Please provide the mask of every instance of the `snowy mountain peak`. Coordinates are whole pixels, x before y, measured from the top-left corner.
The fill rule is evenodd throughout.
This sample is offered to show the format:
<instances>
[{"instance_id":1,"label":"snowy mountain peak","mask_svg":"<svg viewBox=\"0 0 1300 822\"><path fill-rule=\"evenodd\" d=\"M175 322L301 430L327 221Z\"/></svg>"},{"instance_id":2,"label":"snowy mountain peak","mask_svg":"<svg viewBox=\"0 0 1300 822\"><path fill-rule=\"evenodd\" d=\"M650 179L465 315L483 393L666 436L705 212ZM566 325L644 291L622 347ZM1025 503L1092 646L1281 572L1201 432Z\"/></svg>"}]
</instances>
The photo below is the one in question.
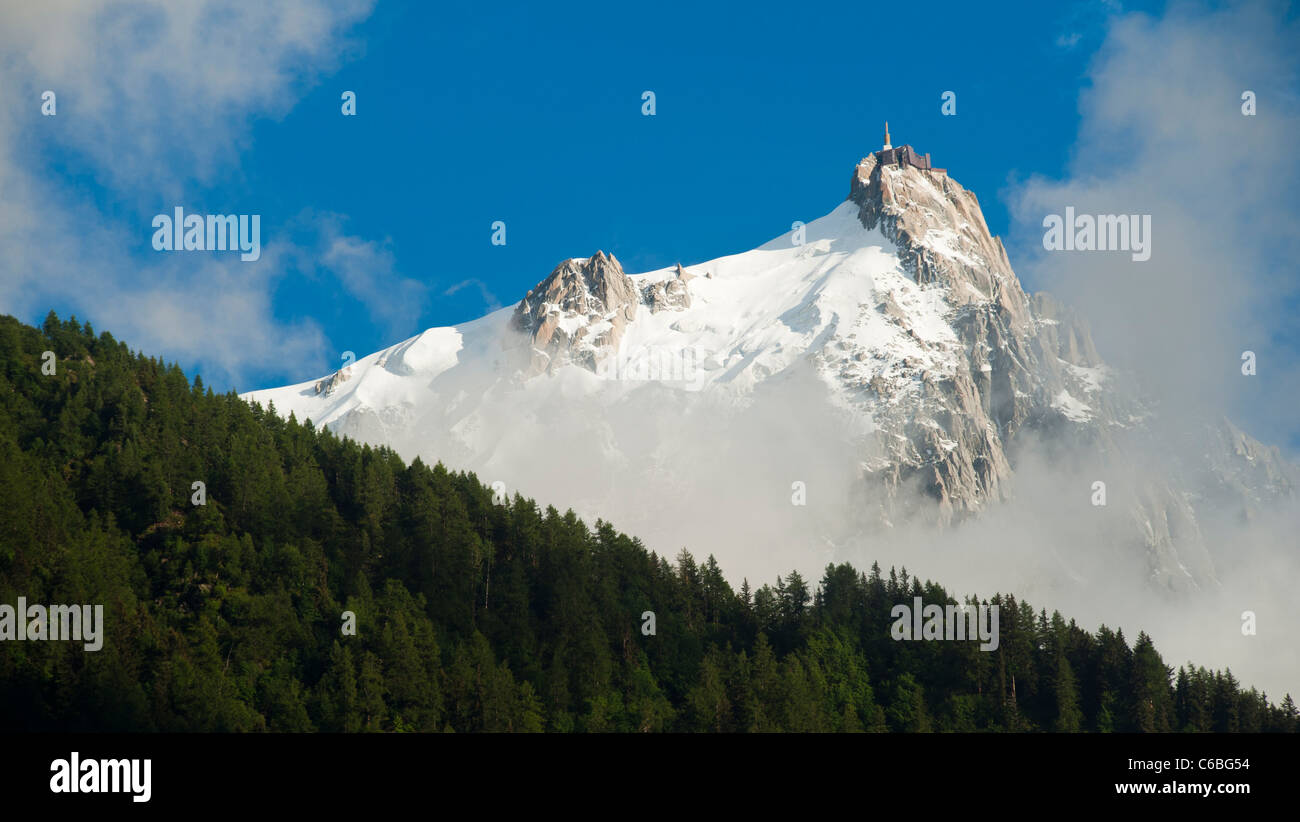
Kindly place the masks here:
<instances>
[{"instance_id":1,"label":"snowy mountain peak","mask_svg":"<svg viewBox=\"0 0 1300 822\"><path fill-rule=\"evenodd\" d=\"M617 350L625 325L635 319L640 294L615 257L598 250L593 257L565 259L517 304L511 326L530 335L532 348L527 369L527 377L554 370L573 361L593 370L609 352Z\"/></svg>"},{"instance_id":2,"label":"snowy mountain peak","mask_svg":"<svg viewBox=\"0 0 1300 822\"><path fill-rule=\"evenodd\" d=\"M1009 312L1014 326L1023 331L1027 322L1026 297L1011 268L1001 241L991 235L975 195L950 178L944 169L930 168L927 154L920 167L907 160L916 156L909 145L897 150L876 152L863 159L854 170L848 199L859 206L859 217L865 228L877 228L896 245L905 268L918 283L942 282L951 288L950 298L955 305L996 302Z\"/></svg>"},{"instance_id":3,"label":"snowy mountain peak","mask_svg":"<svg viewBox=\"0 0 1300 822\"><path fill-rule=\"evenodd\" d=\"M246 396L355 438L507 482L509 488L613 522L667 551L711 539L709 549L744 566L746 540L770 539L760 516L750 537L712 531L731 484L788 492L793 479L840 491L848 513L814 527L825 546L914 518L950 524L1012 498L1018 461L1047 442L1056 462L1102 460L1120 477L1116 466L1145 434L1151 413L1101 360L1085 323L1046 294L1026 295L999 240L990 234L976 197L908 146L872 153L855 166L848 198L829 214L746 252L629 276L611 253L562 261L514 307L456 327L433 329L355 363L347 373ZM1216 494L1254 506L1293 487L1283 468L1245 469L1272 459L1246 436L1230 431L1205 466L1188 468L1188 476L1229 478L1151 484L1135 494L1123 528L1159 583L1174 588L1213 582L1216 574L1186 488L1207 481ZM734 495L739 507L728 520L754 518L752 498ZM658 512L669 509L696 513L664 519ZM789 540L807 542L807 524Z\"/></svg>"}]
</instances>

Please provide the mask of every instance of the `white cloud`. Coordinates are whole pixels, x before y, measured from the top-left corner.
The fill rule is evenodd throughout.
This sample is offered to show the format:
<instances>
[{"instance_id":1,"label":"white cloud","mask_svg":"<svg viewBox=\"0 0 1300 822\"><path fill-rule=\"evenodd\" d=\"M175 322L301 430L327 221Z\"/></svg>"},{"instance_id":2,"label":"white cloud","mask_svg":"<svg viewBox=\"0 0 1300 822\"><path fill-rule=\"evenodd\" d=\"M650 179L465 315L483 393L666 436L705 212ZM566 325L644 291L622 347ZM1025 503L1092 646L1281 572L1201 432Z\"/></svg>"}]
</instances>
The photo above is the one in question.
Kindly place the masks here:
<instances>
[{"instance_id":1,"label":"white cloud","mask_svg":"<svg viewBox=\"0 0 1300 822\"><path fill-rule=\"evenodd\" d=\"M247 265L197 254L138 255L149 246L148 216L162 203L178 204L218 173L229 173L256 117L281 117L322 73L333 69L355 46L345 39L346 30L369 12L372 0L260 2L46 0L40 3L7 3L0 15L0 86L12 95L0 114L0 281L0 310L27 317L56 303L73 305L79 315L137 347L196 363L206 376L230 385L280 359L324 353L324 335L310 322L281 326L272 312L271 295L281 273L274 256ZM87 175L107 190L104 200L127 216L112 217L69 175L50 168L53 150L75 175ZM57 116L40 117L40 93L47 88L59 95Z\"/></svg>"},{"instance_id":2,"label":"white cloud","mask_svg":"<svg viewBox=\"0 0 1300 822\"><path fill-rule=\"evenodd\" d=\"M368 13L373 0L306 0L225 2L194 0L43 0L39 3L7 4L0 33L7 87L35 99L43 88L57 91L61 105L56 127L46 130L51 139L84 153L106 180L125 184L182 182L187 172L206 180L220 165L231 161L246 138L246 128L252 117L279 117L290 109L302 91L356 46L343 39L343 31Z\"/></svg>"},{"instance_id":3,"label":"white cloud","mask_svg":"<svg viewBox=\"0 0 1300 822\"><path fill-rule=\"evenodd\" d=\"M1299 26L1279 7L1251 3L1213 11L1179 4L1158 20L1137 13L1115 18L1089 72L1090 87L1080 96L1081 127L1065 180L1034 178L1012 184L1008 194L1016 221L1010 243L1019 274L1081 309L1092 323L1098 347L1110 361L1136 371L1170 417L1178 411L1248 413L1255 434L1280 442L1297 433L1291 408L1299 395L1294 351L1280 346L1294 324L1284 300L1297 297L1300 280L1292 262L1300 249L1296 210L1300 197L1300 158L1294 150L1300 123L1295 107ZM1068 205L1081 214L1151 214L1152 254L1147 262L1133 262L1127 254L1043 252L1043 216L1063 213ZM1269 373L1247 383L1239 372L1240 353L1248 348L1269 364ZM1246 89L1257 93L1258 115L1243 117L1241 96Z\"/></svg>"},{"instance_id":4,"label":"white cloud","mask_svg":"<svg viewBox=\"0 0 1300 822\"><path fill-rule=\"evenodd\" d=\"M166 351L169 357L203 363L206 384L238 386L248 369L277 370L284 363L319 362L327 343L320 329L310 320L286 326L272 320L269 290L264 271L240 264L236 258L224 262L201 257L198 266L157 266L149 270L147 283L129 292L101 290L93 296L97 325L101 330L132 329L131 344L147 352Z\"/></svg>"},{"instance_id":5,"label":"white cloud","mask_svg":"<svg viewBox=\"0 0 1300 822\"><path fill-rule=\"evenodd\" d=\"M1281 6L1243 3L1216 9L1181 3L1159 19L1136 13L1114 18L1089 71L1090 86L1080 96L1080 131L1064 179L1032 178L1011 183L1006 194L1015 218L1009 249L1018 274L1084 313L1103 358L1134 373L1159 407L1156 452L1139 457L1157 481L1179 464L1195 464L1207 447L1199 424L1225 413L1264 441L1284 445L1299 433L1294 409L1300 400L1294 318L1287 303L1300 297L1300 277L1294 263L1300 251L1300 160L1295 151L1299 27ZM1092 576L1104 581L1104 590L1069 587L1049 592L1052 604L1074 615L1147 628L1171 665L1188 660L1233 670L1274 697L1294 688L1297 660L1287 584L1298 573L1293 534L1300 520L1296 504L1278 501L1244 525L1229 512L1204 506L1197 512L1220 583L1191 597L1162 597L1123 588L1124 574L1109 562ZM1001 511L966 530L972 543L990 539L973 573L1044 601L1031 581L1016 582L1017 551L1033 554L1048 547L1086 575L1107 542L1089 540L1053 512L1050 489L1060 485L1050 472L1019 464L1016 484L1042 498ZM1081 214L1150 214L1152 253L1147 262L1134 262L1128 253L1044 252L1043 216L1063 213L1068 205ZM1246 609L1265 615L1273 630L1242 639L1239 614ZM1240 375L1240 353L1250 348L1270 367L1253 378ZM1243 117L1242 92L1255 91L1259 113Z\"/></svg>"},{"instance_id":6,"label":"white cloud","mask_svg":"<svg viewBox=\"0 0 1300 822\"><path fill-rule=\"evenodd\" d=\"M389 336L408 335L416 331L415 325L422 311L426 296L426 287L417 281L396 276L392 251L384 245L340 233L337 223L329 223L322 238L324 247L320 259L323 266L331 270L349 292L366 306L373 319L383 324Z\"/></svg>"},{"instance_id":7,"label":"white cloud","mask_svg":"<svg viewBox=\"0 0 1300 822\"><path fill-rule=\"evenodd\" d=\"M1056 41L1057 46L1064 49L1073 49L1080 41L1082 36L1080 32L1075 31L1068 34L1059 35Z\"/></svg>"}]
</instances>

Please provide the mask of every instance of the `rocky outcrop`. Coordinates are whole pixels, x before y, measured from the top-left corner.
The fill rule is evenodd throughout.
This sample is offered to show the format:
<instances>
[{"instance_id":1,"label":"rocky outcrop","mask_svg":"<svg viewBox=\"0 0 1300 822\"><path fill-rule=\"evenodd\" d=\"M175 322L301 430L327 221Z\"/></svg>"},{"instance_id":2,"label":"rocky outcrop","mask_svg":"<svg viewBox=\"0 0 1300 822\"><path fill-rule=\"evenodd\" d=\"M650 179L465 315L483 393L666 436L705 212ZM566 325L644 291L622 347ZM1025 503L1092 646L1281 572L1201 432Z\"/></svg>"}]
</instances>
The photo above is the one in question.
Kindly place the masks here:
<instances>
[{"instance_id":1,"label":"rocky outcrop","mask_svg":"<svg viewBox=\"0 0 1300 822\"><path fill-rule=\"evenodd\" d=\"M552 371L571 361L594 371L605 357L616 351L626 325L635 319L641 296L614 256L599 251L590 258L572 258L561 263L517 305L512 321L513 327L530 335L532 350L526 377Z\"/></svg>"},{"instance_id":2,"label":"rocky outcrop","mask_svg":"<svg viewBox=\"0 0 1300 822\"><path fill-rule=\"evenodd\" d=\"M858 164L851 181L849 199L858 206L858 218L866 229L878 228L896 247L903 270L922 290L938 289L949 308L949 322L960 343L959 354L946 369L927 369L916 374L915 384L877 380L871 409L882 426L880 442L891 458L883 477L896 503L902 490L917 486L937 503L935 510L943 522L979 510L985 503L1002 499L1005 481L1013 471L1007 445L1024 428L1104 427L1114 423L1114 415L1097 415L1093 398L1108 378L1085 326L1045 294L1031 299L1023 290L998 239L990 235L976 197L941 171L879 164L873 154ZM888 297L876 308L896 323L906 323L905 312Z\"/></svg>"},{"instance_id":3,"label":"rocky outcrop","mask_svg":"<svg viewBox=\"0 0 1300 822\"><path fill-rule=\"evenodd\" d=\"M529 334L531 349L522 378L553 372L564 365L574 364L598 373L605 359L616 355L627 325L635 320L640 307L645 306L651 314L666 311L682 311L692 306L688 283L695 277L678 264L671 276L647 280L638 286L624 271L615 257L598 251L594 257L566 259L517 304L511 327Z\"/></svg>"},{"instance_id":4,"label":"rocky outcrop","mask_svg":"<svg viewBox=\"0 0 1300 822\"><path fill-rule=\"evenodd\" d=\"M999 308L1009 326L1021 334L1029 323L1028 300L1011 268L1001 241L991 236L976 197L942 172L878 164L873 153L859 163L852 178L849 199L859 206L859 219L868 230L877 227L898 249L903 266L918 284L941 282L950 288L948 297L954 306L993 303Z\"/></svg>"},{"instance_id":5,"label":"rocky outcrop","mask_svg":"<svg viewBox=\"0 0 1300 822\"><path fill-rule=\"evenodd\" d=\"M1192 487L1201 503L1240 523L1251 522L1265 509L1294 495L1298 480L1293 465L1286 461L1277 447L1264 445L1243 432L1228 419L1224 418L1190 435L1205 454L1206 462Z\"/></svg>"},{"instance_id":6,"label":"rocky outcrop","mask_svg":"<svg viewBox=\"0 0 1300 822\"><path fill-rule=\"evenodd\" d=\"M999 240L990 234L975 196L941 171L878 164L873 154L856 166L849 193L863 227L877 229L896 246L903 271L922 289L938 289L951 310L949 323L960 341L961 355L949 369L916 369L912 380L872 379L864 403L880 426L878 438L886 458L875 462L868 473L889 491L879 513L885 522L920 514L947 523L1002 499L1020 453L1029 441L1062 459L1095 458L1099 474L1115 479L1125 490L1121 510L1127 511L1126 538L1146 552L1153 582L1169 590L1215 583L1215 572L1193 504L1212 501L1216 510L1234 510L1247 519L1265 503L1294 493L1294 480L1276 448L1268 450L1224 420L1208 432L1206 459L1193 465L1171 465L1154 479L1131 455L1153 447L1143 428L1152 413L1133 391L1120 388L1096 350L1086 322L1047 294L1025 295ZM874 308L894 323L907 324L907 312L888 296Z\"/></svg>"},{"instance_id":7,"label":"rocky outcrop","mask_svg":"<svg viewBox=\"0 0 1300 822\"><path fill-rule=\"evenodd\" d=\"M646 283L642 289L642 300L653 314L665 310L683 310L690 307L691 301L687 283L695 277L684 270L679 262L672 278Z\"/></svg>"},{"instance_id":8,"label":"rocky outcrop","mask_svg":"<svg viewBox=\"0 0 1300 822\"><path fill-rule=\"evenodd\" d=\"M334 373L315 382L314 389L314 394L329 396L333 394L340 384L348 380L351 375L351 367L341 369Z\"/></svg>"}]
</instances>

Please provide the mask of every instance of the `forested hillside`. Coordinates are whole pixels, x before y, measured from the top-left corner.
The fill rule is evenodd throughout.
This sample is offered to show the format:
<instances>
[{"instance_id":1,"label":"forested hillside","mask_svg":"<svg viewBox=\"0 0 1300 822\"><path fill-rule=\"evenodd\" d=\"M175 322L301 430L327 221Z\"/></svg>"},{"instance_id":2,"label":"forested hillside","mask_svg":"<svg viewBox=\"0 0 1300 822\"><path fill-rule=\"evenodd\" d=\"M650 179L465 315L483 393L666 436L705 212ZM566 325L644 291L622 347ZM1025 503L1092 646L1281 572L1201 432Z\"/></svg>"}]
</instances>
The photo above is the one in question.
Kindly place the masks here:
<instances>
[{"instance_id":1,"label":"forested hillside","mask_svg":"<svg viewBox=\"0 0 1300 822\"><path fill-rule=\"evenodd\" d=\"M7 730L319 731L1295 731L1298 711L1288 695L1278 707L1225 672L1189 667L1171 670L1144 634L1133 643L1102 626L1095 634L1006 594L988 599L1001 607L999 648L985 654L972 642L898 642L890 638L890 608L899 601L956 602L942 587L901 573L830 566L815 587L795 573L756 588L734 591L713 559L661 558L605 522L593 525L517 496L503 505L474 477L364 446L192 383L178 367L133 353L110 336L50 315L42 330L0 317L0 603L103 603L106 623L102 651L86 652L78 642L0 642L0 728ZM356 636L341 634L344 611L357 614ZM656 634L641 633L644 611L655 612ZM46 350L56 354L55 374L41 373ZM206 504L192 504L195 481L205 483Z\"/></svg>"}]
</instances>

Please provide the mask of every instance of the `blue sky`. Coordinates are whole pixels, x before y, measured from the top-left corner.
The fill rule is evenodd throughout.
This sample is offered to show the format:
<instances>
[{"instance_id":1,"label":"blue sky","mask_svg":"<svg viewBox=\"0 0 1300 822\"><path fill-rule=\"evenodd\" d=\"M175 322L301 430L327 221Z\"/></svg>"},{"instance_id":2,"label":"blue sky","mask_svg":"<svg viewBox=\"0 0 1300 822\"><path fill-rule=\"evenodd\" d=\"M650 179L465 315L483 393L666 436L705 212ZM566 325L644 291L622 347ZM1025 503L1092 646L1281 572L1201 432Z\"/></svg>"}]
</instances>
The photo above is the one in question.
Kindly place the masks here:
<instances>
[{"instance_id":1,"label":"blue sky","mask_svg":"<svg viewBox=\"0 0 1300 822\"><path fill-rule=\"evenodd\" d=\"M1 184L16 192L0 249L12 249L0 310L37 323L49 309L75 314L224 388L245 390L313 378L333 369L345 349L361 356L433 326L462 322L516 301L563 258L611 251L633 272L745 250L832 209L844 197L855 161L879 146L883 121L978 195L991 229L1006 241L1028 290L1048 285L1088 300L1079 275L1045 266L1031 254L1045 198L1107 185L1094 163L1121 139L1164 151L1162 131L1131 135L1148 121L1117 103L1125 84L1105 72L1149 47L1188 38L1166 54L1167 83L1176 79L1180 53L1234 30L1224 49L1260 40L1246 87L1278 86L1268 107L1295 106L1295 65L1276 38L1294 35L1295 13L1277 5L1235 9L1126 3L936 3L906 11L896 3L748 4L565 5L387 2L318 3L297 0L274 12L237 4L235 14L197 3L193 15L142 2L125 10L99 2L68 5L57 21L12 9L0 67L6 120L0 122ZM179 205L194 213L260 213L265 254L256 264L152 250L150 219ZM1231 363L1244 345L1277 345L1293 381L1295 341L1281 321L1263 327L1264 342L1226 340L1217 355ZM1289 241L1261 249L1287 287L1254 294L1247 301L1295 299ZM38 96L46 87L60 91L58 116L41 117ZM1252 150L1269 151L1295 124L1278 121ZM1276 415L1257 424L1287 443L1297 432ZM358 116L342 117L340 94L356 92ZM507 223L507 245L489 243L494 220ZM657 115L640 114L645 89L656 93ZM941 94L957 96L957 116L941 115ZM99 48L85 54L77 34L98 38Z\"/></svg>"},{"instance_id":2,"label":"blue sky","mask_svg":"<svg viewBox=\"0 0 1300 822\"><path fill-rule=\"evenodd\" d=\"M859 2L807 13L780 6L741 13L674 3L634 13L603 2L555 14L538 7L506 11L492 4L382 4L358 30L366 52L308 95L282 123L259 123L254 148L242 161L246 198L265 205L272 224L308 207L348 216L348 231L386 243L401 274L429 286L422 313L402 334L480 316L492 301L511 305L564 258L610 250L632 271L700 261L749 248L829 210L845 196L852 165L880 143L883 121L889 117L895 137L929 151L987 200L990 226L1004 234L1009 216L994 196L1010 173L1059 173L1073 140L1087 44L1100 38L1102 16L1024 13L1025 24L1009 30L975 6L962 4L943 14L947 24L926 31L932 47L920 61L912 37L871 35L870 16ZM284 309L320 320L337 346L370 352L397 339L325 291L296 277L283 283ZM358 92L358 117L339 116L340 89ZM958 92L958 117L940 116L940 93ZM490 246L490 224L506 221L507 246ZM640 114L644 90L656 93L656 116ZM465 280L480 280L491 299L476 284L446 294ZM1081 38L1073 49L1057 43L1076 34Z\"/></svg>"}]
</instances>

